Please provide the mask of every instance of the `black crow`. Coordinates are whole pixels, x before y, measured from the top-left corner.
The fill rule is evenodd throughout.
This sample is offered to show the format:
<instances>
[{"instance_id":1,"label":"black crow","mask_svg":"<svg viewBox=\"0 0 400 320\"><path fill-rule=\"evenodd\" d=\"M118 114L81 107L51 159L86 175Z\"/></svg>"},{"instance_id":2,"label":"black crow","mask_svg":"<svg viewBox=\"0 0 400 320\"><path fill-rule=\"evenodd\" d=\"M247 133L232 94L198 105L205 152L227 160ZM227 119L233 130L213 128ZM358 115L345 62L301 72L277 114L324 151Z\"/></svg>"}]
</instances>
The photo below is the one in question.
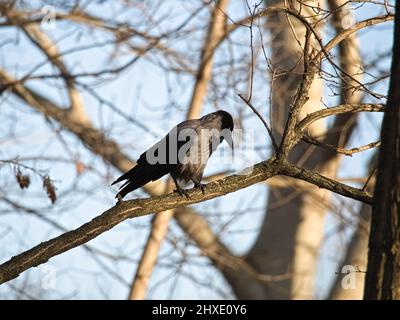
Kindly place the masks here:
<instances>
[{"instance_id":1,"label":"black crow","mask_svg":"<svg viewBox=\"0 0 400 320\"><path fill-rule=\"evenodd\" d=\"M198 119L188 120L182 122L175 127L161 140L140 156L135 166L112 183L112 185L125 180L125 182L116 196L120 201L126 194L139 188L151 181L154 181L169 173L172 177L175 183L178 192L187 196L187 192L179 186L179 182L186 184L191 181L204 192L204 187L201 182L204 170L208 160L212 153L225 138L233 151L233 146L232 131L234 126L232 116L226 111L221 110L206 115Z\"/></svg>"}]
</instances>

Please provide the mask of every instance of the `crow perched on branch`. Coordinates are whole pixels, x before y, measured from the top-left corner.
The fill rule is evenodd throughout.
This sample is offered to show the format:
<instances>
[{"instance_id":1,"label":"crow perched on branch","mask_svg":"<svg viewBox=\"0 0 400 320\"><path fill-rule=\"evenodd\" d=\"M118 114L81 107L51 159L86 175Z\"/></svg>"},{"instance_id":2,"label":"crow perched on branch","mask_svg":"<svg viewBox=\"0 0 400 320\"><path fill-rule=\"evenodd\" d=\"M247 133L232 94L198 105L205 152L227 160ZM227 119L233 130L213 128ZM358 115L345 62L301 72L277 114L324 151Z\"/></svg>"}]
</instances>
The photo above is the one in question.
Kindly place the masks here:
<instances>
[{"instance_id":1,"label":"crow perched on branch","mask_svg":"<svg viewBox=\"0 0 400 320\"><path fill-rule=\"evenodd\" d=\"M221 110L206 115L198 119L188 120L182 122L175 127L161 140L140 156L135 167L124 174L112 183L112 185L122 181L127 180L121 187L115 198L121 200L126 194L139 188L151 181L154 181L169 173L172 177L175 183L178 192L182 195L188 196L187 192L179 186L179 182L186 184L191 181L204 192L204 187L201 181L205 167L209 158L221 142L225 139L233 151L233 144L232 133L234 125L232 116L226 111Z\"/></svg>"}]
</instances>

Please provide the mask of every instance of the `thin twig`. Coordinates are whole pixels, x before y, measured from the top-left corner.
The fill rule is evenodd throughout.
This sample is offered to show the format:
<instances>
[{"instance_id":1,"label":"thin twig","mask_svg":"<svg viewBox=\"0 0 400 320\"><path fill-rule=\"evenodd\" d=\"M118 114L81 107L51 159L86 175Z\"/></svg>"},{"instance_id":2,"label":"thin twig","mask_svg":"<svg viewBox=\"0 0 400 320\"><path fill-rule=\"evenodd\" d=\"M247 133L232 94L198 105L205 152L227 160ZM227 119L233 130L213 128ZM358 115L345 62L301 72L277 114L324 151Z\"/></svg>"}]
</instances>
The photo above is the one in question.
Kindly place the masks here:
<instances>
[{"instance_id":1,"label":"thin twig","mask_svg":"<svg viewBox=\"0 0 400 320\"><path fill-rule=\"evenodd\" d=\"M274 149L277 154L278 150L278 146L275 140L271 129L267 122L266 122L262 116L256 109L252 104L252 103L245 98L240 94L237 95L253 110L253 111L258 117L264 125L268 132L270 136Z\"/></svg>"},{"instance_id":2,"label":"thin twig","mask_svg":"<svg viewBox=\"0 0 400 320\"><path fill-rule=\"evenodd\" d=\"M375 173L377 169L377 165L375 165L374 169L372 171L369 175L362 189L364 191L366 190L369 183L371 179Z\"/></svg>"},{"instance_id":3,"label":"thin twig","mask_svg":"<svg viewBox=\"0 0 400 320\"><path fill-rule=\"evenodd\" d=\"M326 143L320 141L315 139L310 136L306 135L302 136L302 140L308 143L327 149L329 149L335 152L346 155L351 157L353 154L357 153L376 147L380 146L380 141L372 142L368 144L363 146L350 149L347 149L336 146Z\"/></svg>"}]
</instances>

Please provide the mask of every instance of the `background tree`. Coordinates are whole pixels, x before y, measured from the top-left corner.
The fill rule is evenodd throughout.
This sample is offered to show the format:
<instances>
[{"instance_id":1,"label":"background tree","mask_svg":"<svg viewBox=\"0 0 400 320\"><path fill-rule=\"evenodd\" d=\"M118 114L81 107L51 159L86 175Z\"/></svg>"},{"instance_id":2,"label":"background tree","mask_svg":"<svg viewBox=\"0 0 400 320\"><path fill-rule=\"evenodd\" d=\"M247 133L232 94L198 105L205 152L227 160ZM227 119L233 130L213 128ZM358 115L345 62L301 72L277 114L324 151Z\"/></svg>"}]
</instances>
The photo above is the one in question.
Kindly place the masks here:
<instances>
[{"instance_id":1,"label":"background tree","mask_svg":"<svg viewBox=\"0 0 400 320\"><path fill-rule=\"evenodd\" d=\"M400 238L400 228L399 224L400 210L400 99L400 39L400 5L397 1L394 35L393 53L391 71L391 76L386 109L382 125L381 136L382 144L380 148L371 223L371 231L369 243L368 265L364 298L369 299L400 299L400 254L399 250Z\"/></svg>"}]
</instances>

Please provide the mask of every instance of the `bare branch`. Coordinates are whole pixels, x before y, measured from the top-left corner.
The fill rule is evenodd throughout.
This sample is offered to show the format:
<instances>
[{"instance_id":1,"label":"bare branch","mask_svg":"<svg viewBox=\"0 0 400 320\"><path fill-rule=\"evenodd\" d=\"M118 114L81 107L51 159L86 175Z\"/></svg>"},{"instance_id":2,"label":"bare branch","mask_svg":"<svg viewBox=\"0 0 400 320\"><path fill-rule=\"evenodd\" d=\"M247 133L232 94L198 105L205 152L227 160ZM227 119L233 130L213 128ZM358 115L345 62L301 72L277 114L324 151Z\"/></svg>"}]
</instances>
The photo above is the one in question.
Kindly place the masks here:
<instances>
[{"instance_id":1,"label":"bare branch","mask_svg":"<svg viewBox=\"0 0 400 320\"><path fill-rule=\"evenodd\" d=\"M209 26L202 50L201 57L201 61L197 72L196 79L187 115L187 119L192 119L198 117L200 113L207 90L208 83L211 76L213 55L218 47L220 39L223 37L226 25L226 17L222 13L226 8L229 2L228 0L218 0L215 4L210 21Z\"/></svg>"},{"instance_id":2,"label":"bare branch","mask_svg":"<svg viewBox=\"0 0 400 320\"><path fill-rule=\"evenodd\" d=\"M125 220L175 208L201 202L231 193L268 179L277 174L283 174L309 182L317 186L360 201L371 204L373 199L368 193L322 176L311 171L296 167L283 160L271 159L254 165L251 175L232 175L220 180L208 184L205 189L205 195L195 188L189 191L190 198L183 197L175 193L171 193L163 196L125 201L113 207L91 221L76 229L58 236L14 257L0 266L0 284L17 277L21 273L30 268L46 262L51 258L91 240Z\"/></svg>"},{"instance_id":3,"label":"bare branch","mask_svg":"<svg viewBox=\"0 0 400 320\"><path fill-rule=\"evenodd\" d=\"M278 146L273 135L271 128L262 116L252 104L252 103L246 99L240 94L237 95L253 110L253 111L261 121L267 130L269 134L274 148L276 153L278 152Z\"/></svg>"},{"instance_id":4,"label":"bare branch","mask_svg":"<svg viewBox=\"0 0 400 320\"><path fill-rule=\"evenodd\" d=\"M301 121L300 121L296 127L296 131L299 133L303 133L312 123L316 121L329 116L348 113L365 112L384 112L385 108L384 104L345 104L338 106L320 110L310 114Z\"/></svg>"},{"instance_id":5,"label":"bare branch","mask_svg":"<svg viewBox=\"0 0 400 320\"><path fill-rule=\"evenodd\" d=\"M289 176L293 178L297 178L308 182L313 184L317 186L331 191L341 195L355 199L368 204L372 204L373 200L372 196L368 192L358 189L349 186L329 178L323 176L315 172L301 168L297 167L294 165L290 164L284 160L280 160L285 162L282 168L281 174Z\"/></svg>"},{"instance_id":6,"label":"bare branch","mask_svg":"<svg viewBox=\"0 0 400 320\"><path fill-rule=\"evenodd\" d=\"M302 140L311 144L324 148L331 150L340 154L343 154L347 156L352 156L353 154L361 152L375 147L379 147L380 145L380 141L372 142L368 144L363 146L350 149L347 149L328 144L313 138L307 135L302 136Z\"/></svg>"}]
</instances>

